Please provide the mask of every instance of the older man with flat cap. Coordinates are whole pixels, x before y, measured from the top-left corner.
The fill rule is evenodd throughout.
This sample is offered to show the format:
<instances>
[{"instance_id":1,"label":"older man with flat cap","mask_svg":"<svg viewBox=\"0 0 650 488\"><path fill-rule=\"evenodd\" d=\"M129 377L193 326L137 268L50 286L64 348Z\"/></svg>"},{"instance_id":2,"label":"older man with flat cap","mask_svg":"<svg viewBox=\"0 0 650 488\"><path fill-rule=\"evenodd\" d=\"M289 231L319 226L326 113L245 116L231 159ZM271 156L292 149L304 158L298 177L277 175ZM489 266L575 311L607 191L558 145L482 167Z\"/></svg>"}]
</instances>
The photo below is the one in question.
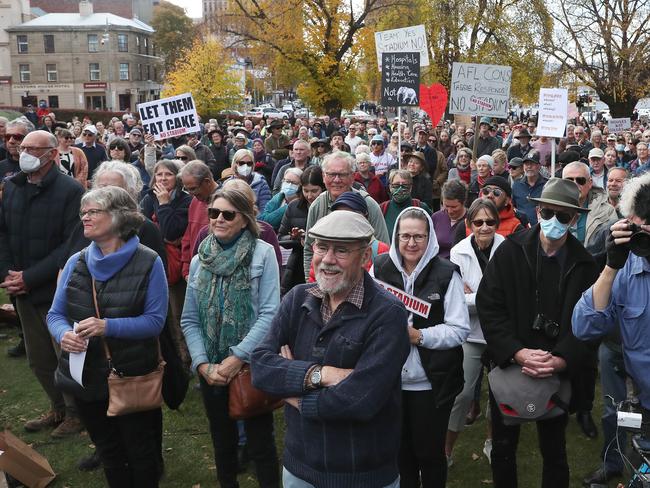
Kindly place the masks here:
<instances>
[{"instance_id":1,"label":"older man with flat cap","mask_svg":"<svg viewBox=\"0 0 650 488\"><path fill-rule=\"evenodd\" d=\"M597 278L596 262L569 230L581 213L590 211L580 205L580 192L576 184L568 180L553 178L546 183L539 198L529 198L537 204L536 213L539 223L530 229L509 235L496 251L486 267L476 298L476 305L487 346L487 353L493 368L515 367L523 374L540 382L554 374L570 379L589 355L589 345L576 339L570 326L573 309L583 293ZM541 488L569 488L569 468L567 460L565 435L568 416L567 411L555 417L536 421L543 466ZM515 488L517 484L516 452L520 429L519 425L508 425L490 389L493 435L491 465L495 488Z\"/></svg>"},{"instance_id":2,"label":"older man with flat cap","mask_svg":"<svg viewBox=\"0 0 650 488\"><path fill-rule=\"evenodd\" d=\"M316 284L298 285L285 296L267 336L253 353L251 365L255 386L285 399L286 426L283 479L284 488L329 488L352 487L359 488L400 487L397 460L400 441L401 396L400 379L402 366L409 352L406 310L396 298L376 284L363 268L370 255L369 243L374 230L364 217L351 211L339 210L320 219L309 231L313 244Z\"/></svg>"}]
</instances>

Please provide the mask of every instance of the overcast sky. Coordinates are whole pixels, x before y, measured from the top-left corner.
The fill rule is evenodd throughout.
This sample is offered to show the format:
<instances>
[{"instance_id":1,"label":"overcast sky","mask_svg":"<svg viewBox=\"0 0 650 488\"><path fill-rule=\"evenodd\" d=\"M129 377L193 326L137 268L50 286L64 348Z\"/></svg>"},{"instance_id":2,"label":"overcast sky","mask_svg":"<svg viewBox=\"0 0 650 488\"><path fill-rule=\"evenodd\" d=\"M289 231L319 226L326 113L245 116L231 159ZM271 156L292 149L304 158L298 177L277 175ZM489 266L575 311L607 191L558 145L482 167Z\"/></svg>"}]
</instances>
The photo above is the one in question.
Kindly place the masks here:
<instances>
[{"instance_id":1,"label":"overcast sky","mask_svg":"<svg viewBox=\"0 0 650 488\"><path fill-rule=\"evenodd\" d=\"M202 2L198 0L168 0L172 3L184 8L189 16L195 18L201 17L202 13Z\"/></svg>"}]
</instances>

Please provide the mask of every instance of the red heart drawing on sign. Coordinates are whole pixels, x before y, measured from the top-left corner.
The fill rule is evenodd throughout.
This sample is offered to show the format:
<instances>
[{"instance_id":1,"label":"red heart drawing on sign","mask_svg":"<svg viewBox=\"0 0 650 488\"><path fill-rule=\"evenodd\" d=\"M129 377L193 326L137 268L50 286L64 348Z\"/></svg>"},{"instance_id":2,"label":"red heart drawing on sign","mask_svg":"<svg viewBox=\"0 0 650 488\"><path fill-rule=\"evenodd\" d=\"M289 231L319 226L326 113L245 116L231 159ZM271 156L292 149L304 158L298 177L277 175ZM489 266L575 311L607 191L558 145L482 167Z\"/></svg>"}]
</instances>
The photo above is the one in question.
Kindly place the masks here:
<instances>
[{"instance_id":1,"label":"red heart drawing on sign","mask_svg":"<svg viewBox=\"0 0 650 488\"><path fill-rule=\"evenodd\" d=\"M435 83L428 87L425 85L420 84L420 108L424 110L430 117L433 125L435 127L441 119L445 112L448 99L447 91L444 86L439 83Z\"/></svg>"}]
</instances>

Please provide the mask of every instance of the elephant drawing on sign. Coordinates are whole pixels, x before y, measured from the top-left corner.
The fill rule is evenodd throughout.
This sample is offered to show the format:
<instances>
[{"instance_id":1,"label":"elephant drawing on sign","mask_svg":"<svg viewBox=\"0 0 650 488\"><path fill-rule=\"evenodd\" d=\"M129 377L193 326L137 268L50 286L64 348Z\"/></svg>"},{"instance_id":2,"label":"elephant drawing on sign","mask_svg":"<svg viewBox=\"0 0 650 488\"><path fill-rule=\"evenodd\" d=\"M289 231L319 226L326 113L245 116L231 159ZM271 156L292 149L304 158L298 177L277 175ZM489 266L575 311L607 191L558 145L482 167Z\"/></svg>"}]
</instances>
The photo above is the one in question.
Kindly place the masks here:
<instances>
[{"instance_id":1,"label":"elephant drawing on sign","mask_svg":"<svg viewBox=\"0 0 650 488\"><path fill-rule=\"evenodd\" d=\"M397 100L400 105L418 105L418 99L416 91L412 88L403 86L398 89L397 96Z\"/></svg>"}]
</instances>

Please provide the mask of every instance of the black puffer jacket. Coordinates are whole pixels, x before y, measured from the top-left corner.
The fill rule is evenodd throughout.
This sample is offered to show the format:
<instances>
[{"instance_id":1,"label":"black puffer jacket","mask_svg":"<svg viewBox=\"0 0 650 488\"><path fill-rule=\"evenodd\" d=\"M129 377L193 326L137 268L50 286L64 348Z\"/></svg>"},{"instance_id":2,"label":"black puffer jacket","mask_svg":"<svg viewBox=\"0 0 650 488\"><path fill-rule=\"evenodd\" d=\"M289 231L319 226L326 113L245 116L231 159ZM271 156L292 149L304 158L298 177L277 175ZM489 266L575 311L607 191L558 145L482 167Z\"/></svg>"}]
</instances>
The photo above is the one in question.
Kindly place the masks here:
<instances>
[{"instance_id":1,"label":"black puffer jacket","mask_svg":"<svg viewBox=\"0 0 650 488\"><path fill-rule=\"evenodd\" d=\"M303 247L299 240L291 240L290 235L292 228L296 227L305 230L309 207L305 201L300 199L289 203L282 220L278 232L278 239L281 244L285 242L284 247L289 247L289 244L293 250L284 268L281 279L281 294L283 295L287 292L294 286L298 284L304 283L303 252Z\"/></svg>"},{"instance_id":2,"label":"black puffer jacket","mask_svg":"<svg viewBox=\"0 0 650 488\"><path fill-rule=\"evenodd\" d=\"M50 303L54 295L59 266L63 256L66 241L79 221L80 199L85 189L74 179L61 173L53 164L48 172L39 184L31 184L27 182L27 176L23 171L6 180L0 207L0 281L5 280L9 270L23 271L23 278L28 290L27 298L35 305Z\"/></svg>"}]
</instances>

